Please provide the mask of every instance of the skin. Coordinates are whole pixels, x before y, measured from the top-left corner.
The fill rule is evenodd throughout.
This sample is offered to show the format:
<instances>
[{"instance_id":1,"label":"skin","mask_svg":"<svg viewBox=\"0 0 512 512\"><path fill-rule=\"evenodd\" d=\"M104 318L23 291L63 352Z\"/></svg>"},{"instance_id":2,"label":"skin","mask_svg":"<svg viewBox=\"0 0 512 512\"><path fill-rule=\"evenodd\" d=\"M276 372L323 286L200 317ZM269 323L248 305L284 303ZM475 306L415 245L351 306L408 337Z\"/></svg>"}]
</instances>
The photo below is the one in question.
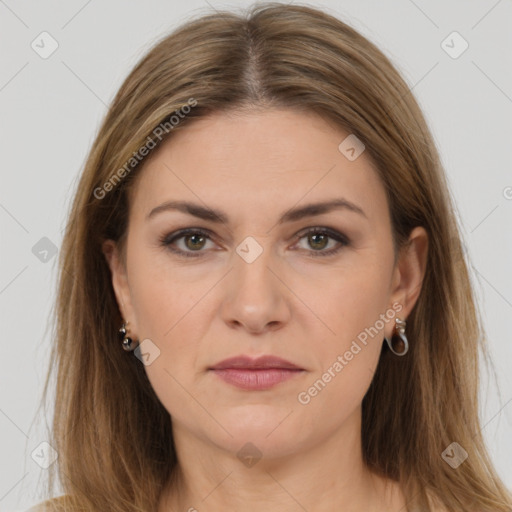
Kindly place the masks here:
<instances>
[{"instance_id":1,"label":"skin","mask_svg":"<svg viewBox=\"0 0 512 512\"><path fill-rule=\"evenodd\" d=\"M296 512L325 512L334 510L369 511L398 511L406 504L398 484L370 473L363 464L361 449L361 403L376 370L384 336L392 337L395 319L389 320L347 364L308 404L299 403L297 394L308 390L367 327L373 326L386 310L406 320L418 297L425 271L428 240L423 227L412 230L409 244L395 264L386 192L366 151L351 162L337 148L348 133L315 115L289 110L267 110L234 114L218 113L185 126L153 153L143 169L131 198L125 265L113 240L103 246L119 306L134 339L150 339L161 352L145 369L157 395L172 417L174 440L179 461L179 484L163 493L159 511L230 510ZM273 354L292 362L306 371L265 391L240 390L207 370L222 359L241 354ZM278 225L278 217L291 208L342 197L360 206L365 216L344 208ZM163 211L146 220L151 209L169 200L185 200L224 211L230 221L217 223L174 210ZM160 238L186 227L209 229L211 238L187 237L174 241L173 247L199 256L179 256L160 243ZM235 249L248 236L253 237L264 251L251 264L239 256ZM349 237L350 245L342 245L334 239L303 234L316 226L328 227ZM248 441L258 448L262 458L248 468L236 454ZM317 258L313 253L339 247L339 253ZM392 305L403 308L397 314Z\"/></svg>"}]
</instances>

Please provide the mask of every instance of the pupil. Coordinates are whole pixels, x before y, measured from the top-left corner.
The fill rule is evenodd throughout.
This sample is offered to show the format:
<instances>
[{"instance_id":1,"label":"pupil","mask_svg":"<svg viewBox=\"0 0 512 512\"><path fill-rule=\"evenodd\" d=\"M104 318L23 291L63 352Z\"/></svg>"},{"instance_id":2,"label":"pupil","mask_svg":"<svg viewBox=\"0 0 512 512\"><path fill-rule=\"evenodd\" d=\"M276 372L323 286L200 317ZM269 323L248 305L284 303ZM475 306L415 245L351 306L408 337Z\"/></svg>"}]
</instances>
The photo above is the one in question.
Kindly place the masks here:
<instances>
[{"instance_id":1,"label":"pupil","mask_svg":"<svg viewBox=\"0 0 512 512\"><path fill-rule=\"evenodd\" d=\"M205 238L201 235L196 234L192 235L189 235L188 239L189 241L193 239L200 238L198 239L202 239ZM197 247L196 243L192 242L191 247L190 246L190 244L188 244L190 249L191 248L197 248Z\"/></svg>"},{"instance_id":2,"label":"pupil","mask_svg":"<svg viewBox=\"0 0 512 512\"><path fill-rule=\"evenodd\" d=\"M325 235L321 234L313 234L312 236L311 234L311 239L313 239L317 237L319 237L323 239L322 241L325 242L326 237ZM321 248L325 247L325 243L323 245L321 241L320 243L320 247L316 247L319 248ZM314 240L313 242L313 246L314 246L316 242Z\"/></svg>"}]
</instances>

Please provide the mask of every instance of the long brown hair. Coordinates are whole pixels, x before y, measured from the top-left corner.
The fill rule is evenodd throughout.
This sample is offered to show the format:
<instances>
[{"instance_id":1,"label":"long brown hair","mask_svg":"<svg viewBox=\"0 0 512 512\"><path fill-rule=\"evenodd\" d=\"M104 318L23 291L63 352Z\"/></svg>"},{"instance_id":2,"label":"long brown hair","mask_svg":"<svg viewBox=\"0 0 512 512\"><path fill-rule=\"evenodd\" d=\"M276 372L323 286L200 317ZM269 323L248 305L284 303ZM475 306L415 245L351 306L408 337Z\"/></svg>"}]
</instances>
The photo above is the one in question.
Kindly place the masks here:
<instances>
[{"instance_id":1,"label":"long brown hair","mask_svg":"<svg viewBox=\"0 0 512 512\"><path fill-rule=\"evenodd\" d=\"M58 478L66 497L49 501L53 510L129 512L154 511L177 463L173 444L170 416L156 396L138 359L126 356L116 335L122 320L111 284L111 275L100 246L105 239L117 240L122 246L127 230L129 195L146 158L132 160L150 140L156 145L201 116L220 111L282 107L314 112L356 135L364 144L378 171L388 197L395 248L402 247L414 226L424 226L430 238L426 273L418 301L406 322L410 348L407 358L397 358L383 349L377 371L362 404L362 441L365 463L376 473L400 482L410 510L432 511L432 498L452 512L474 510L511 512L512 497L494 470L482 438L478 412L479 371L477 363L480 349L489 362L482 324L471 285L453 205L435 144L419 107L405 82L382 52L350 26L326 13L306 6L269 3L253 6L247 13L215 12L186 22L147 53L128 76L115 97L92 146L75 193L60 254L53 352L44 390L45 401L52 372L56 372L55 409L50 443L58 451L58 461L50 469L47 492L52 495ZM444 461L442 453L455 441L470 455L456 470Z\"/></svg>"}]
</instances>

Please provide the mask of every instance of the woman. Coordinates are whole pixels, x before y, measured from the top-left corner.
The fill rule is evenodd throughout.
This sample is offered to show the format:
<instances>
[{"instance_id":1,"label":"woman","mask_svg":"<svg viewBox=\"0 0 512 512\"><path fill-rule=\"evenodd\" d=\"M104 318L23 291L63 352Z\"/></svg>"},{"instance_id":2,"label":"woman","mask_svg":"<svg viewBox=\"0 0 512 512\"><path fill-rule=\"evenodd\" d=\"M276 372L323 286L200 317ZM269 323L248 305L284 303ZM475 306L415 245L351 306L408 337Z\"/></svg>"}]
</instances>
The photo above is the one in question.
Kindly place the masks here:
<instances>
[{"instance_id":1,"label":"woman","mask_svg":"<svg viewBox=\"0 0 512 512\"><path fill-rule=\"evenodd\" d=\"M512 497L495 472L483 441L477 403L479 350L486 350L448 189L436 149L420 109L402 78L378 49L346 24L320 11L297 5L259 4L245 17L226 12L209 15L185 24L154 47L131 72L115 98L93 146L76 193L61 252L54 366L57 382L52 444L59 455L49 482L50 494L58 475L66 496L47 501L49 510L132 511L221 510L332 511L511 511Z\"/></svg>"}]
</instances>

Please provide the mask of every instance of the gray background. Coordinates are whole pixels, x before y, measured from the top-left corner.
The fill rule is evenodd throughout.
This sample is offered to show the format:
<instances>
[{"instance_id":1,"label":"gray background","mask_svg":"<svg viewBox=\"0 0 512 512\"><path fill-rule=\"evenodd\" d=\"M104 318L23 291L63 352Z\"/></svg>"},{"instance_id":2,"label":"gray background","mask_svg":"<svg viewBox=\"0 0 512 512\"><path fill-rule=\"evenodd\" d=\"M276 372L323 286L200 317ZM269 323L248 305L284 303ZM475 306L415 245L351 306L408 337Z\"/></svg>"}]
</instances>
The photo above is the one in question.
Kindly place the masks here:
<instances>
[{"instance_id":1,"label":"gray background","mask_svg":"<svg viewBox=\"0 0 512 512\"><path fill-rule=\"evenodd\" d=\"M51 339L46 324L55 295L56 263L63 230L73 188L108 103L133 65L153 43L183 20L211 9L206 1L190 0L186 6L172 1L155 0L146 2L82 0L65 2L0 0L0 59L1 152L0 223L1 230L0 303L2 333L0 367L0 510L22 510L40 500L38 481L46 475L30 456L32 452L45 438L40 418L33 423L43 383ZM396 0L392 2L333 0L322 2L310 2L354 26L377 45L392 59L411 87L424 110L442 156L472 266L472 275L488 335L501 396L492 377L484 372L481 387L481 414L483 431L496 467L508 487L512 488L512 380L509 367L512 357L510 322L512 315L512 179L510 143L512 139L512 5L510 0L453 1ZM59 43L56 51L44 60L30 45L45 30ZM451 57L441 44L453 31L458 31L470 47L457 58ZM249 2L222 3L210 0L215 9L245 7ZM446 42L456 54L462 49L461 41L450 37Z\"/></svg>"}]
</instances>

